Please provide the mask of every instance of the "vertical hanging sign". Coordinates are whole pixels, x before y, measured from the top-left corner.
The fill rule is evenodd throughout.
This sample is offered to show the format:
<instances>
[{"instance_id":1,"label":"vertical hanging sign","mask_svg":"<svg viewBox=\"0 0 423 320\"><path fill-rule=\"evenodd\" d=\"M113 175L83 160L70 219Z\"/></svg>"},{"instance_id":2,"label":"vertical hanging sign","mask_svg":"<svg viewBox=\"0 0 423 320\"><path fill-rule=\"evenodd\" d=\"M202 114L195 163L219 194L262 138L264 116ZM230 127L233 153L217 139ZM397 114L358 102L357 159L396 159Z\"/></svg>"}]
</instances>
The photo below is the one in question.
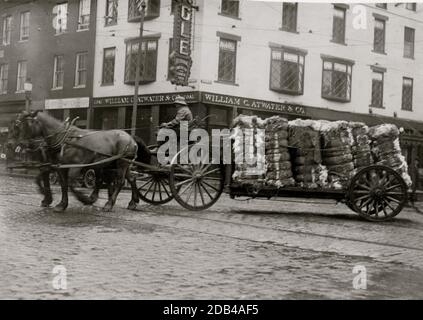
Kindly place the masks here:
<instances>
[{"instance_id":1,"label":"vertical hanging sign","mask_svg":"<svg viewBox=\"0 0 423 320\"><path fill-rule=\"evenodd\" d=\"M191 50L192 22L192 0L178 0L175 8L174 19L173 46L169 57L170 63L169 71L170 73L169 78L171 83L176 85L187 86L190 75L191 65L192 67Z\"/></svg>"}]
</instances>

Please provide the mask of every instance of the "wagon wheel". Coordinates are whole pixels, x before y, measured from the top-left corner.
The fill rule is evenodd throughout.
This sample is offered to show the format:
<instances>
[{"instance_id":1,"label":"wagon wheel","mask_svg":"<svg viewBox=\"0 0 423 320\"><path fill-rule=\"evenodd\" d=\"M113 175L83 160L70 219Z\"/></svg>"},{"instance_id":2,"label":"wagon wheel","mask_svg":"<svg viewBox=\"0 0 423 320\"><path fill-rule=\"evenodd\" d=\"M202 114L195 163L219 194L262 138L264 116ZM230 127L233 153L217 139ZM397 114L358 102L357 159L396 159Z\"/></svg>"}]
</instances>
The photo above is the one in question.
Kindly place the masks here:
<instances>
[{"instance_id":1,"label":"wagon wheel","mask_svg":"<svg viewBox=\"0 0 423 320\"><path fill-rule=\"evenodd\" d=\"M155 205L159 205L164 204L170 202L173 198L170 186L169 185L169 173L160 171L143 171L141 176L137 178L137 183L138 181L140 186L138 189L139 197L144 201L150 204Z\"/></svg>"},{"instance_id":2,"label":"wagon wheel","mask_svg":"<svg viewBox=\"0 0 423 320\"><path fill-rule=\"evenodd\" d=\"M93 188L95 187L96 179L96 175L94 169L89 169L84 173L83 180L83 185L87 188Z\"/></svg>"},{"instance_id":3,"label":"wagon wheel","mask_svg":"<svg viewBox=\"0 0 423 320\"><path fill-rule=\"evenodd\" d=\"M217 164L200 164L196 165L192 164L174 164L171 166L170 179L170 187L175 198L175 200L185 208L189 210L196 211L204 210L212 206L219 198L223 191L224 185L224 166Z\"/></svg>"},{"instance_id":4,"label":"wagon wheel","mask_svg":"<svg viewBox=\"0 0 423 320\"><path fill-rule=\"evenodd\" d=\"M400 174L388 167L377 165L373 165L365 168L361 170L353 177L349 188L349 192L348 196L349 204L354 211L364 218L370 221L386 221L396 216L400 212L407 202L407 187Z\"/></svg>"}]
</instances>

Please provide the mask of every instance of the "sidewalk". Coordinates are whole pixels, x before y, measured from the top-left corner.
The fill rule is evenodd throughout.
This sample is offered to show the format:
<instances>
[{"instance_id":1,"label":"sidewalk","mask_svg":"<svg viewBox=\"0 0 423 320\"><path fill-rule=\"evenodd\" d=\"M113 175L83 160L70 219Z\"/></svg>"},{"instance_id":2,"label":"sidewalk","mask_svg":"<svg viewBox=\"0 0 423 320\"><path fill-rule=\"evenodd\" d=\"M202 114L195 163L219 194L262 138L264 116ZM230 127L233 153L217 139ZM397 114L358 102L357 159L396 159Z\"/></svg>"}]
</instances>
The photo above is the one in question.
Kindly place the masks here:
<instances>
[{"instance_id":1,"label":"sidewalk","mask_svg":"<svg viewBox=\"0 0 423 320\"><path fill-rule=\"evenodd\" d=\"M38 170L34 169L35 170L19 169L15 169L11 170L6 168L6 163L4 162L0 162L0 176L19 177L34 179L37 175L38 174Z\"/></svg>"}]
</instances>

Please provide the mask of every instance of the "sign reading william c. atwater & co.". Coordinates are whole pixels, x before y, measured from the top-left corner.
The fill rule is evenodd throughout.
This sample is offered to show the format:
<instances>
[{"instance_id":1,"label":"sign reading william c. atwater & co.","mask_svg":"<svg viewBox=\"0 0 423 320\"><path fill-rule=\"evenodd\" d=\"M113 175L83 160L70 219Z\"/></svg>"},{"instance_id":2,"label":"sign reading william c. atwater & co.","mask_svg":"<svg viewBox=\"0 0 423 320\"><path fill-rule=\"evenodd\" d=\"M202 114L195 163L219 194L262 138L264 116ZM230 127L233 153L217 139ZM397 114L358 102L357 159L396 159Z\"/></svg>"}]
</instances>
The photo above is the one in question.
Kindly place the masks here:
<instances>
[{"instance_id":1,"label":"sign reading william c. atwater & co.","mask_svg":"<svg viewBox=\"0 0 423 320\"><path fill-rule=\"evenodd\" d=\"M187 86L190 75L191 65L192 67L191 50L192 17L193 11L192 0L177 0L174 15L174 26L172 48L170 55L169 79L172 84Z\"/></svg>"}]
</instances>

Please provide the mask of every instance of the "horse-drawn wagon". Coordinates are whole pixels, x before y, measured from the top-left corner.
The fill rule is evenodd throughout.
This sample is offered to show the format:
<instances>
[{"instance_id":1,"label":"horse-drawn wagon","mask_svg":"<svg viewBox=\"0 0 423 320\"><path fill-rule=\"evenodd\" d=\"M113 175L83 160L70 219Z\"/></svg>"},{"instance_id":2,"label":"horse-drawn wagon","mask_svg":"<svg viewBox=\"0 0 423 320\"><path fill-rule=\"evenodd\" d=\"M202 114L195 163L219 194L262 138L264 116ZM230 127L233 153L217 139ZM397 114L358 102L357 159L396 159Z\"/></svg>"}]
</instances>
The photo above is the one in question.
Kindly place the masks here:
<instances>
[{"instance_id":1,"label":"horse-drawn wagon","mask_svg":"<svg viewBox=\"0 0 423 320\"><path fill-rule=\"evenodd\" d=\"M95 162L80 164L40 164L54 170L74 168L88 168L107 165L118 160L132 165L132 171L136 176L136 194L131 194L136 201L138 197L149 204L158 205L164 204L174 199L184 208L195 211L204 210L216 203L224 191L232 198L243 197L266 199L279 197L326 198L344 202L350 209L369 221L384 221L395 217L405 206L410 196L409 189L411 185L402 163L400 171L396 161L380 159L375 163L364 163L362 154L353 160L361 163L358 168L335 164L329 161L340 157L351 162L352 157L345 154L345 145L338 144L339 150L329 143L323 145L319 153L332 155L326 161L316 160L316 150L311 150L297 146L287 146L288 135L283 132L281 141L274 139L274 134L261 143L275 147L267 153L265 159L279 159L284 156L281 150L285 150L286 159L282 162L273 162L267 163L261 177L255 177L244 180L238 170L244 166L235 163L233 159L228 165L220 162L178 163L176 156L171 163L162 165L155 161L157 145L144 150L149 154L148 159L137 159L121 154L114 155L104 152L95 151L84 145L78 145L76 148L95 153L99 157ZM322 183L322 178L312 178L317 167L319 172L326 166L334 170L324 171L329 177L329 182ZM65 137L61 143L75 146L76 142L68 142ZM307 163L310 163L311 173L306 173ZM238 151L231 148L236 160ZM281 124L286 130L289 124ZM380 154L386 154L386 149L381 152L378 148ZM333 133L332 127L326 132ZM333 139L328 133L327 139ZM279 171L283 167L287 172ZM272 172L269 168L278 168ZM252 150L257 153L257 146Z\"/></svg>"}]
</instances>

